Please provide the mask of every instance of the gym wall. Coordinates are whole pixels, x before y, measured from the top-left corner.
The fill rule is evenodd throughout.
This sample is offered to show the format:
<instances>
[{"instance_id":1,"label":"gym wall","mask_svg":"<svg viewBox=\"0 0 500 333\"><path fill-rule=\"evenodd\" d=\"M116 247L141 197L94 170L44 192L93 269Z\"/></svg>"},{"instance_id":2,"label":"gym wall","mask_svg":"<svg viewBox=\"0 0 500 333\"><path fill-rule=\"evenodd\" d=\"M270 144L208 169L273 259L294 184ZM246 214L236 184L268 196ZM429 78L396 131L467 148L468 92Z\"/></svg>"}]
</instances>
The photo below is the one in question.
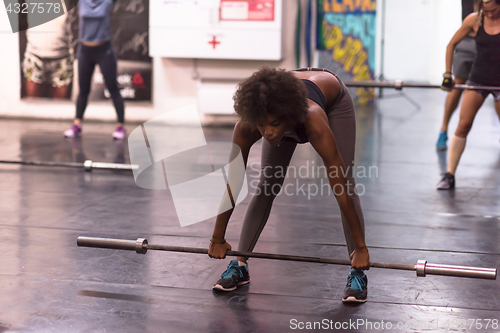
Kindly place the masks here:
<instances>
[{"instance_id":1,"label":"gym wall","mask_svg":"<svg viewBox=\"0 0 500 333\"><path fill-rule=\"evenodd\" d=\"M375 78L380 74L381 52L380 46L381 4L385 3L385 42L383 63L384 77L389 80L397 79L439 83L441 74L444 70L444 56L445 48L454 31L460 26L461 14L461 0L377 0L377 44ZM295 56L295 32L297 8L297 1L285 0L283 4L283 59L278 61L230 60L161 58L153 57L153 89L151 102L130 102L126 104L126 116L128 121L143 122L165 112L189 105L197 104L198 89L200 82L204 80L236 82L249 75L263 65L292 69L296 67ZM0 116L72 119L74 115L74 101L49 101L35 99L20 99L21 78L19 68L19 36L12 33L6 12L2 10L0 14L0 101ZM85 119L115 121L115 114L109 101L90 102ZM302 13L306 11L307 2L302 0ZM305 56L303 54L301 66L305 66ZM178 119L178 122L189 122L189 119ZM77 90L74 89L73 100Z\"/></svg>"}]
</instances>

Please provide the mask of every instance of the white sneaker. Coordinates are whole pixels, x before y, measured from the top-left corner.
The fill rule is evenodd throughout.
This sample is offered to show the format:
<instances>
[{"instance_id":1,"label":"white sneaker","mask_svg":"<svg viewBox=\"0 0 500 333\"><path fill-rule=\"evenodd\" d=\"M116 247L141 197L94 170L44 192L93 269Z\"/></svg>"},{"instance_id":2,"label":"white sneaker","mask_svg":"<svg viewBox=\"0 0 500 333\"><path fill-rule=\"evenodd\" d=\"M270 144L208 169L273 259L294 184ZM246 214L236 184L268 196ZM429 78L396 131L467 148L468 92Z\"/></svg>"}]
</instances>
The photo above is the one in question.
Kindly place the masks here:
<instances>
[{"instance_id":1,"label":"white sneaker","mask_svg":"<svg viewBox=\"0 0 500 333\"><path fill-rule=\"evenodd\" d=\"M123 127L122 126L118 126L115 131L114 131L112 135L113 139L120 140L121 140L125 139L126 133Z\"/></svg>"},{"instance_id":2,"label":"white sneaker","mask_svg":"<svg viewBox=\"0 0 500 333\"><path fill-rule=\"evenodd\" d=\"M82 129L81 131L81 127L75 124L72 127L64 132L64 136L67 137L75 137L81 135Z\"/></svg>"}]
</instances>

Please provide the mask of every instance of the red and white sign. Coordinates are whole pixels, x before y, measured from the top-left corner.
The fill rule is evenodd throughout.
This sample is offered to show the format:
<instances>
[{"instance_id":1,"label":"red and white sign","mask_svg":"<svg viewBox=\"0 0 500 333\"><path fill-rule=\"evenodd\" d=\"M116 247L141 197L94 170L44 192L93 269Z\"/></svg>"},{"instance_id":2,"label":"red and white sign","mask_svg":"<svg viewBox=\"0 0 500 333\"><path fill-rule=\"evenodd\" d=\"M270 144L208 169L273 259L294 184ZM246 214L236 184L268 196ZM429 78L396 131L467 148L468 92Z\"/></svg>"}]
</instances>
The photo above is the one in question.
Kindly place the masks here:
<instances>
[{"instance_id":1,"label":"red and white sign","mask_svg":"<svg viewBox=\"0 0 500 333\"><path fill-rule=\"evenodd\" d=\"M274 21L274 15L275 7L274 0L221 0L220 13L220 21Z\"/></svg>"},{"instance_id":2,"label":"red and white sign","mask_svg":"<svg viewBox=\"0 0 500 333\"><path fill-rule=\"evenodd\" d=\"M221 43L219 41L218 42L216 36L213 36L212 40L207 43L210 44L211 44L214 50L215 48L216 50L216 46Z\"/></svg>"}]
</instances>

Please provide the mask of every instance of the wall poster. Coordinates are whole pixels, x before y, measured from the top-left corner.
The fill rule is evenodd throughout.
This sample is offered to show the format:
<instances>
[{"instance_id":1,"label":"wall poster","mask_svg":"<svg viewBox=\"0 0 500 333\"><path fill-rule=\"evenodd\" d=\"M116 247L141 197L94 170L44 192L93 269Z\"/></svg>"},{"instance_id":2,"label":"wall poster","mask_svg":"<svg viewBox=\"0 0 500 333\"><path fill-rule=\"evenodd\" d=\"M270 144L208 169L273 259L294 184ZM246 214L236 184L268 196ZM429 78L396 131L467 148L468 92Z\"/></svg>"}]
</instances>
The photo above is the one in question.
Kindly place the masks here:
<instances>
[{"instance_id":1,"label":"wall poster","mask_svg":"<svg viewBox=\"0 0 500 333\"><path fill-rule=\"evenodd\" d=\"M78 5L62 15L26 30L20 29L19 40L21 83L21 98L71 99L73 89L78 89L75 57L78 46ZM152 61L149 55L149 0L117 0L111 17L112 43L118 60L117 79L121 94L125 100L146 101L151 101L152 75ZM102 100L110 98L98 66L96 66L92 82L91 92L89 96L89 100ZM19 26L34 26L28 24L31 16L27 15L19 15Z\"/></svg>"}]
</instances>

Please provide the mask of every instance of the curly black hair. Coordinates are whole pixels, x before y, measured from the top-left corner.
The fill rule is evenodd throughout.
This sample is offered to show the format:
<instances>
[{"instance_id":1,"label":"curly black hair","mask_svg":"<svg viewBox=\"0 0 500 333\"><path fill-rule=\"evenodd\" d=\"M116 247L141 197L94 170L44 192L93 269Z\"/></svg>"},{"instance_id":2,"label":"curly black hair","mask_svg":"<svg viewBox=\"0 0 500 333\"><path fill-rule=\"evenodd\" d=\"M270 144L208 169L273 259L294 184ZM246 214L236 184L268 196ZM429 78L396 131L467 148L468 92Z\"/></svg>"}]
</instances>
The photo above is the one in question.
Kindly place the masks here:
<instances>
[{"instance_id":1,"label":"curly black hair","mask_svg":"<svg viewBox=\"0 0 500 333\"><path fill-rule=\"evenodd\" d=\"M258 71L241 83L233 97L234 103L234 109L242 121L248 125L254 126L260 122L266 122L269 115L273 116L281 120L294 127L304 122L308 110L307 95L307 91L303 83L290 72L283 69L278 69L267 67L263 67Z\"/></svg>"}]
</instances>

